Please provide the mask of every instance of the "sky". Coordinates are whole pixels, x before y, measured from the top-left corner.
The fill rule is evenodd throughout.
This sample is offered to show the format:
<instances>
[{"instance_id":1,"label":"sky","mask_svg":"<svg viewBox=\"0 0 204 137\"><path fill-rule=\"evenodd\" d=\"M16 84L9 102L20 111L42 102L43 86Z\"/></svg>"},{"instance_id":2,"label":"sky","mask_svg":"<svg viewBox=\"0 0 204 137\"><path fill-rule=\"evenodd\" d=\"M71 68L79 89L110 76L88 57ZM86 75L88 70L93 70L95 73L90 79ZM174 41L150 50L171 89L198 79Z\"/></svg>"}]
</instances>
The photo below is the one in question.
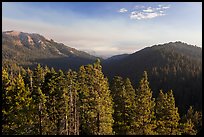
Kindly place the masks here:
<instances>
[{"instance_id":1,"label":"sky","mask_svg":"<svg viewBox=\"0 0 204 137\"><path fill-rule=\"evenodd\" d=\"M128 53L133 53L146 47L170 42L179 41L202 47L202 2L2 2L2 31L8 31L12 30L31 33L37 33L55 41L80 50L85 51L93 55L104 57L108 57L119 54Z\"/></svg>"}]
</instances>

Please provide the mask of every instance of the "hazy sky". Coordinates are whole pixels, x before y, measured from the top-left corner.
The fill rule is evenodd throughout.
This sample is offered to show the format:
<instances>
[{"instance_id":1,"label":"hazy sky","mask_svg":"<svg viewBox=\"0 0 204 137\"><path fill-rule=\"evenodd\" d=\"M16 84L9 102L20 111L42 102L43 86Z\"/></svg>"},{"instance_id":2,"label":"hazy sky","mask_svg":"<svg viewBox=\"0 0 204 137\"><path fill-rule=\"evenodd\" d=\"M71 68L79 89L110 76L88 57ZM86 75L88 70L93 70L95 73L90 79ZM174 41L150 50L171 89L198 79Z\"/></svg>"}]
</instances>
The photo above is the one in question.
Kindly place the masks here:
<instances>
[{"instance_id":1,"label":"hazy sky","mask_svg":"<svg viewBox=\"0 0 204 137\"><path fill-rule=\"evenodd\" d=\"M89 52L89 53L104 56L110 56L123 53L132 53L145 47L168 42L180 41L202 47L202 2L123 2L45 2L3 2L2 7L2 27L3 31L12 30L34 33L38 33L49 39L51 39L77 49Z\"/></svg>"}]
</instances>

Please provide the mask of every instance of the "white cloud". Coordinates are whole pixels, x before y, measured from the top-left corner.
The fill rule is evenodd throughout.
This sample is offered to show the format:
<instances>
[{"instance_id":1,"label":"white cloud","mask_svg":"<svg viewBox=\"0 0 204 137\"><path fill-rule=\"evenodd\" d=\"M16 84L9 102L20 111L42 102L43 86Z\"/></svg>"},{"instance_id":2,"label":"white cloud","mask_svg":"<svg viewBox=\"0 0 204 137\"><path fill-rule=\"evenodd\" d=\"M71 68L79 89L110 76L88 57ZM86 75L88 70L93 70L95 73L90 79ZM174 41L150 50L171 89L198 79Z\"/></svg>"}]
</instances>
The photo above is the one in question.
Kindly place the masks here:
<instances>
[{"instance_id":1,"label":"white cloud","mask_svg":"<svg viewBox=\"0 0 204 137\"><path fill-rule=\"evenodd\" d=\"M162 9L169 9L171 7L169 6L166 6L162 7Z\"/></svg>"},{"instance_id":2,"label":"white cloud","mask_svg":"<svg viewBox=\"0 0 204 137\"><path fill-rule=\"evenodd\" d=\"M154 9L150 7L146 8L148 9L143 10L143 12L154 12Z\"/></svg>"},{"instance_id":3,"label":"white cloud","mask_svg":"<svg viewBox=\"0 0 204 137\"><path fill-rule=\"evenodd\" d=\"M145 17L143 13L142 12L138 12L135 11L131 12L130 19L136 19L140 20L144 18Z\"/></svg>"},{"instance_id":4,"label":"white cloud","mask_svg":"<svg viewBox=\"0 0 204 137\"><path fill-rule=\"evenodd\" d=\"M167 5L165 6L160 4L160 6L159 4L157 9L159 10L162 9L169 9L171 5Z\"/></svg>"},{"instance_id":5,"label":"white cloud","mask_svg":"<svg viewBox=\"0 0 204 137\"><path fill-rule=\"evenodd\" d=\"M148 19L153 18L160 16L163 16L165 14L161 14L154 12L155 13L150 13L146 14L146 18L150 18Z\"/></svg>"},{"instance_id":6,"label":"white cloud","mask_svg":"<svg viewBox=\"0 0 204 137\"><path fill-rule=\"evenodd\" d=\"M162 16L164 16L167 14L164 14L165 10L169 9L170 7L170 5L166 6L160 5L157 6L159 7L147 7L147 8L142 10L138 10L132 11L130 15L130 19L135 19L139 20L146 19L150 19Z\"/></svg>"},{"instance_id":7,"label":"white cloud","mask_svg":"<svg viewBox=\"0 0 204 137\"><path fill-rule=\"evenodd\" d=\"M132 11L134 12L131 12L130 17L130 19L135 19L139 20L144 19L150 19L161 16L164 16L166 14L154 12L147 13L143 12Z\"/></svg>"},{"instance_id":8,"label":"white cloud","mask_svg":"<svg viewBox=\"0 0 204 137\"><path fill-rule=\"evenodd\" d=\"M122 8L117 12L124 13L128 11L128 10L124 8Z\"/></svg>"}]
</instances>

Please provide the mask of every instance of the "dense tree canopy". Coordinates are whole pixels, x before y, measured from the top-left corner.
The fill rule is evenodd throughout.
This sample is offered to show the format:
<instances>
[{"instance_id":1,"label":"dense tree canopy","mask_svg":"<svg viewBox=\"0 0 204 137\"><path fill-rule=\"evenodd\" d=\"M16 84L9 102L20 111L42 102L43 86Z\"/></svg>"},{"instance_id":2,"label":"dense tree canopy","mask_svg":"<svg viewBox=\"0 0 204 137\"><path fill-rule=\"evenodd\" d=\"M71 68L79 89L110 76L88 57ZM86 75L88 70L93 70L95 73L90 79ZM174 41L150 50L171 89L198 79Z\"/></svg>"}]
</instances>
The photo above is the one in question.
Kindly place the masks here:
<instances>
[{"instance_id":1,"label":"dense tree canopy","mask_svg":"<svg viewBox=\"0 0 204 137\"><path fill-rule=\"evenodd\" d=\"M39 65L33 70L20 68L17 72L8 67L6 68L2 68L2 112L3 116L2 127L2 134L7 135L86 135L156 135L171 135L186 134L193 135L199 133L202 128L202 113L193 109L193 107L190 107L186 114L182 116L179 113L179 109L176 105L172 89L165 93L161 90L155 101L152 96L153 92L150 87L147 73L145 70L136 90L132 85L131 81L127 78L123 78L119 76L115 76L109 85L108 80L103 74L99 59L92 65L81 66L78 72L70 70L68 72L64 72L61 70L57 71L53 68L44 67L44 68Z\"/></svg>"}]
</instances>

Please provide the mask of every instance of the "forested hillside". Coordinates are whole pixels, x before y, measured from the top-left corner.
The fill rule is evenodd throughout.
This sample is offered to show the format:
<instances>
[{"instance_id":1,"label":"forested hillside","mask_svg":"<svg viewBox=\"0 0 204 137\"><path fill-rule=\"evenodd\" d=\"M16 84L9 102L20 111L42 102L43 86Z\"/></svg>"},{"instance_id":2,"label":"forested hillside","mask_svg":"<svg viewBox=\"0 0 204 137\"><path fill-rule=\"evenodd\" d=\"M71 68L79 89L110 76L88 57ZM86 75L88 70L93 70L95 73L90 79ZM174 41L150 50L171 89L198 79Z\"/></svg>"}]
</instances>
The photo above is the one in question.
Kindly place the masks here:
<instances>
[{"instance_id":1,"label":"forested hillside","mask_svg":"<svg viewBox=\"0 0 204 137\"><path fill-rule=\"evenodd\" d=\"M194 106L196 110L202 110L202 48L180 42L171 42L165 44L155 45L151 47L148 47L127 56L121 59L116 60L112 60L102 62L104 75L105 74L110 80L116 75L129 78L134 83L133 86L135 87L139 86L137 85L144 70L146 70L148 73L150 85L153 91L153 95L154 97L158 96L160 88L166 91L172 89L174 92L176 103L179 107L181 113L185 113L191 104Z\"/></svg>"},{"instance_id":2,"label":"forested hillside","mask_svg":"<svg viewBox=\"0 0 204 137\"><path fill-rule=\"evenodd\" d=\"M174 91L170 90L164 92L160 90L156 98L152 97L153 92L149 83L148 74L145 70L142 75L138 76L140 79L137 88L133 87L130 79L118 76L114 76L110 84L102 72L102 67L99 59L92 65L81 66L78 72L70 70L65 72L61 71L62 70L57 71L53 68L37 66L34 70L20 68L19 71L15 72L10 68L2 68L2 112L3 116L2 123L2 134L7 135L179 135L183 134L192 135L199 134L202 127L202 112L195 111L193 107L190 107L188 111L183 115L179 114L179 107L175 104L174 95Z\"/></svg>"}]
</instances>

